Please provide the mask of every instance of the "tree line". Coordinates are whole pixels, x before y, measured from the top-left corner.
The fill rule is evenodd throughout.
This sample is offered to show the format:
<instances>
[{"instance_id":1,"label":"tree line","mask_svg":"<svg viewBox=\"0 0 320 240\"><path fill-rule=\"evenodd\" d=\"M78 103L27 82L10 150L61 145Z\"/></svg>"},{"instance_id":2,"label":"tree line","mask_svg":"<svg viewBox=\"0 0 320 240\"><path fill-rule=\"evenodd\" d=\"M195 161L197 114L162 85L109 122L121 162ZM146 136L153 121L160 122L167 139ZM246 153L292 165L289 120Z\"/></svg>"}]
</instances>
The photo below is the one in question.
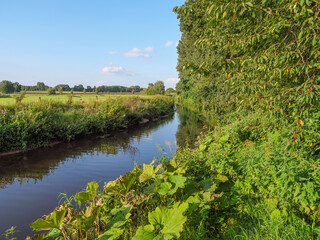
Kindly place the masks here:
<instances>
[{"instance_id":1,"label":"tree line","mask_svg":"<svg viewBox=\"0 0 320 240\"><path fill-rule=\"evenodd\" d=\"M71 87L67 84L59 84L54 87L50 87L46 85L42 82L37 82L37 84L33 86L28 86L22 85L17 82L12 82L7 80L3 80L0 84L0 92L4 94L17 93L23 91L46 91L50 94L55 94L56 92L63 93L64 91L71 92L75 91L76 92L89 92L87 93L93 92L97 93L112 92L132 92L132 93L144 91L147 95L153 95L158 94L162 95L165 94L170 95L176 91L172 88L168 88L166 91L165 87L164 82L160 80L153 83L149 83L147 88L142 88L138 85L128 87L115 85L113 86L106 86L104 85L96 87L96 86L93 87L89 86L85 87L81 84Z\"/></svg>"},{"instance_id":2,"label":"tree line","mask_svg":"<svg viewBox=\"0 0 320 240\"><path fill-rule=\"evenodd\" d=\"M42 82L38 82L35 86L30 86L22 85L17 82L12 82L7 80L3 80L0 84L0 92L5 93L3 94L8 94L16 92L17 93L23 91L57 91L61 92L65 91L86 92L140 92L144 89L137 85L128 87L122 86L101 86L97 87L95 86L93 87L89 86L85 87L81 84L71 87L67 84L59 84L54 87L50 87L46 85Z\"/></svg>"}]
</instances>

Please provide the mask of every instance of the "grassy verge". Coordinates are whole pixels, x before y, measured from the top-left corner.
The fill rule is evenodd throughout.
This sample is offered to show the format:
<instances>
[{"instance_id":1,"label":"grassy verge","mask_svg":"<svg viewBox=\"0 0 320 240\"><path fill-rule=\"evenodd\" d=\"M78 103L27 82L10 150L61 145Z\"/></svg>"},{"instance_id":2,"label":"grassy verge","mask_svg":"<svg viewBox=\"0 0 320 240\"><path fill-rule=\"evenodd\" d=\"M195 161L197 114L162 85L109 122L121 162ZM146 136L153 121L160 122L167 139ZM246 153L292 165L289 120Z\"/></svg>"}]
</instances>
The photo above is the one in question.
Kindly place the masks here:
<instances>
[{"instance_id":1,"label":"grassy verge","mask_svg":"<svg viewBox=\"0 0 320 240\"><path fill-rule=\"evenodd\" d=\"M99 133L120 128L124 128L138 123L143 119L154 119L173 112L173 102L171 98L158 96L154 97L121 96L107 98L104 100L89 100L75 101L69 98L69 101L47 100L41 100L41 102L30 102L18 104L12 104L5 106L0 106L0 152L37 147L45 146L54 141L69 141L82 136L94 133Z\"/></svg>"}]
</instances>

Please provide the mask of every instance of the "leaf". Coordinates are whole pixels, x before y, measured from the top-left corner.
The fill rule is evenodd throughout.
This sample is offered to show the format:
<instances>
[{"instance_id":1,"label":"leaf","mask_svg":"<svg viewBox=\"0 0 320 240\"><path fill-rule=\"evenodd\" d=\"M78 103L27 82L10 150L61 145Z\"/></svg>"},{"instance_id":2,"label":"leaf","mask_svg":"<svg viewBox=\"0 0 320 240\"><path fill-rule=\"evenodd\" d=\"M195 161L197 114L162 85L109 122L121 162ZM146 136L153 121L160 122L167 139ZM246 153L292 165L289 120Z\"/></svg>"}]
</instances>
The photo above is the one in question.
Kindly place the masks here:
<instances>
[{"instance_id":1,"label":"leaf","mask_svg":"<svg viewBox=\"0 0 320 240\"><path fill-rule=\"evenodd\" d=\"M47 216L45 220L41 218L36 220L36 221L31 224L30 223L30 227L37 231L46 230L51 230L55 228L60 230L60 226L66 214L67 210L65 203L58 208L54 209L56 210L48 216Z\"/></svg>"},{"instance_id":2,"label":"leaf","mask_svg":"<svg viewBox=\"0 0 320 240\"><path fill-rule=\"evenodd\" d=\"M219 140L220 143L223 144L226 142L227 142L228 138L229 138L229 134L222 136Z\"/></svg>"},{"instance_id":3,"label":"leaf","mask_svg":"<svg viewBox=\"0 0 320 240\"><path fill-rule=\"evenodd\" d=\"M145 225L147 226L143 226L139 227L134 237L133 236L133 240L152 240L157 236L153 233L154 227L153 225Z\"/></svg>"},{"instance_id":4,"label":"leaf","mask_svg":"<svg viewBox=\"0 0 320 240\"><path fill-rule=\"evenodd\" d=\"M55 225L51 222L45 221L46 220L39 218L41 219L38 219L34 222L31 224L30 225L31 228L36 231L49 230L55 229Z\"/></svg>"},{"instance_id":5,"label":"leaf","mask_svg":"<svg viewBox=\"0 0 320 240\"><path fill-rule=\"evenodd\" d=\"M80 205L84 203L92 200L91 198L91 194L87 192L80 192L78 193L77 193L74 199L76 201L80 204Z\"/></svg>"},{"instance_id":6,"label":"leaf","mask_svg":"<svg viewBox=\"0 0 320 240\"><path fill-rule=\"evenodd\" d=\"M171 189L172 186L173 185L168 182L165 182L160 184L158 189L157 191L160 195L164 195L168 194Z\"/></svg>"},{"instance_id":7,"label":"leaf","mask_svg":"<svg viewBox=\"0 0 320 240\"><path fill-rule=\"evenodd\" d=\"M179 238L181 232L183 228L183 224L186 222L187 218L188 217L183 216L182 211L176 208L175 208L168 210L168 215L167 217L168 219L164 226L162 231L160 231L164 234L168 234L173 235L178 238Z\"/></svg>"},{"instance_id":8,"label":"leaf","mask_svg":"<svg viewBox=\"0 0 320 240\"><path fill-rule=\"evenodd\" d=\"M227 176L219 174L216 176L216 179L220 180L221 182L225 182L229 180Z\"/></svg>"},{"instance_id":9,"label":"leaf","mask_svg":"<svg viewBox=\"0 0 320 240\"><path fill-rule=\"evenodd\" d=\"M156 167L153 166L153 163L149 164L143 164L143 171L139 178L139 180L141 183L146 181L155 177L157 172L160 170L161 166L161 164L160 164Z\"/></svg>"},{"instance_id":10,"label":"leaf","mask_svg":"<svg viewBox=\"0 0 320 240\"><path fill-rule=\"evenodd\" d=\"M47 238L54 238L54 239L60 236L61 234L61 233L58 229L55 229L51 230L47 236Z\"/></svg>"},{"instance_id":11,"label":"leaf","mask_svg":"<svg viewBox=\"0 0 320 240\"><path fill-rule=\"evenodd\" d=\"M113 209L111 212L112 215L114 215L109 223L110 226L113 227L119 227L125 224L129 218L131 214L130 212L132 208L130 207L124 207L117 209Z\"/></svg>"},{"instance_id":12,"label":"leaf","mask_svg":"<svg viewBox=\"0 0 320 240\"><path fill-rule=\"evenodd\" d=\"M163 207L157 207L155 211L148 214L148 218L150 223L156 227L158 226L162 228L161 232L164 236L166 235L170 235L174 236L178 238L180 235L181 230L182 232L183 225L187 219L182 213L184 213L182 211L177 208L167 209L169 208ZM171 239L166 236L165 239Z\"/></svg>"},{"instance_id":13,"label":"leaf","mask_svg":"<svg viewBox=\"0 0 320 240\"><path fill-rule=\"evenodd\" d=\"M185 183L187 179L186 177L179 175L173 175L169 176L169 181L172 183L174 183L176 188L183 188L185 185Z\"/></svg>"},{"instance_id":14,"label":"leaf","mask_svg":"<svg viewBox=\"0 0 320 240\"><path fill-rule=\"evenodd\" d=\"M125 229L122 229L114 227L115 228L112 228L100 235L99 234L98 240L115 240L119 239L119 237L123 234L124 230Z\"/></svg>"}]
</instances>

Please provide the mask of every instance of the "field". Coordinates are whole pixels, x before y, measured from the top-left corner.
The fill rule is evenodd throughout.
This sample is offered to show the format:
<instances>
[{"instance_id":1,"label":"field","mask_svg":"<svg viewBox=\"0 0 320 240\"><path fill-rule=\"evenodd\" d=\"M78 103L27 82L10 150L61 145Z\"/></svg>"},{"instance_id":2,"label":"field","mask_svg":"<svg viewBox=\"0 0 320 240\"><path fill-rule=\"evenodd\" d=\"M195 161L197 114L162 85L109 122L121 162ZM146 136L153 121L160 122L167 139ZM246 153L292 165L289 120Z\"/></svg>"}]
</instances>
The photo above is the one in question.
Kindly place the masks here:
<instances>
[{"instance_id":1,"label":"field","mask_svg":"<svg viewBox=\"0 0 320 240\"><path fill-rule=\"evenodd\" d=\"M100 93L97 95L98 94L92 93L74 92L74 94L72 94L72 99L74 103L88 102L93 101L100 101L102 102L108 99L117 97L122 96L134 96L138 95L140 96L147 97L139 93L134 93L136 94L128 93ZM63 92L63 94L48 95L46 91L40 91L38 92L26 92L25 98L24 98L22 102L27 103L32 103L38 102L44 100L52 101L67 102L69 98L70 92ZM6 106L11 105L16 103L15 96L19 96L21 94L1 95L0 93L0 106Z\"/></svg>"}]
</instances>

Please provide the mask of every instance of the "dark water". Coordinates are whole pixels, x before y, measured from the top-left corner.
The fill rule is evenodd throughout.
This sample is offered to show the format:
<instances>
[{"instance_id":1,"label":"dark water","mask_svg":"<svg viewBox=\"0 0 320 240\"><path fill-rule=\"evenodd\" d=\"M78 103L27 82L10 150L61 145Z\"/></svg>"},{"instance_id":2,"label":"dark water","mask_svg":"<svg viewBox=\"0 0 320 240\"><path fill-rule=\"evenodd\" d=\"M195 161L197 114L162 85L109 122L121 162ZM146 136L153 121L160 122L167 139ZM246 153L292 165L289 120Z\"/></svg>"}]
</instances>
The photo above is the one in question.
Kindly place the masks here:
<instances>
[{"instance_id":1,"label":"dark water","mask_svg":"<svg viewBox=\"0 0 320 240\"><path fill-rule=\"evenodd\" d=\"M88 182L97 181L101 186L106 182L113 180L133 169L135 162L139 164L149 163L156 157L160 158L163 150L169 157L176 151L177 146L192 145L202 128L203 120L199 115L185 108L180 108L171 118L134 127L127 130L114 132L110 135L88 137L68 143L62 143L52 147L44 148L9 157L0 157L0 235L11 226L17 226L18 233L13 236L23 240L25 236L33 234L28 225L42 216L52 211L59 203L58 195L65 192L69 197L77 192L83 190ZM5 238L1 235L0 240Z\"/></svg>"}]
</instances>

